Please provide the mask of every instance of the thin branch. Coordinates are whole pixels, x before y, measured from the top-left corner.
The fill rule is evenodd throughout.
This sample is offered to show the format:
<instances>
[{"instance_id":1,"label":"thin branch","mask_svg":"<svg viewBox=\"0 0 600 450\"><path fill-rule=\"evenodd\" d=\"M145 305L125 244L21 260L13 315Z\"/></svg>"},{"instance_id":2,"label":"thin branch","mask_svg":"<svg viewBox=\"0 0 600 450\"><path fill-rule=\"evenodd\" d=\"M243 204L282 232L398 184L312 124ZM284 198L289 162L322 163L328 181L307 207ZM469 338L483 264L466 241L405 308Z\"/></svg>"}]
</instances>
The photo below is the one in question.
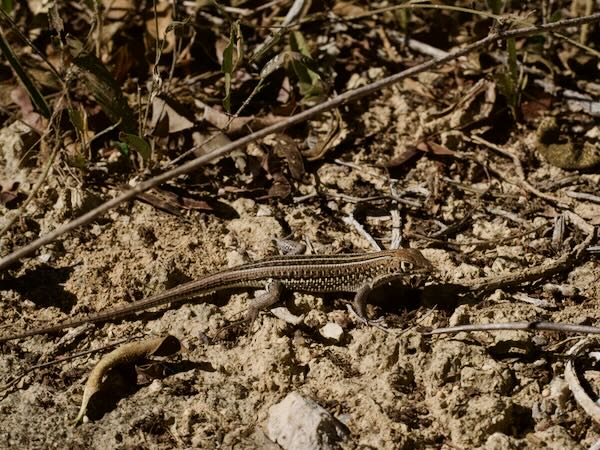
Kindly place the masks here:
<instances>
[{"instance_id":1,"label":"thin branch","mask_svg":"<svg viewBox=\"0 0 600 450\"><path fill-rule=\"evenodd\" d=\"M455 334L461 332L488 331L511 330L540 331L566 332L570 333L593 334L600 334L600 327L562 323L542 321L536 321L532 322L511 322L480 324L472 324L438 328L423 333L427 335L442 334Z\"/></svg>"},{"instance_id":2,"label":"thin branch","mask_svg":"<svg viewBox=\"0 0 600 450\"><path fill-rule=\"evenodd\" d=\"M364 228L356 219L352 214L344 217L342 221L348 225L353 226L358 233L369 242L374 251L381 251L381 248L375 240Z\"/></svg>"},{"instance_id":3,"label":"thin branch","mask_svg":"<svg viewBox=\"0 0 600 450\"><path fill-rule=\"evenodd\" d=\"M272 125L227 144L212 152L197 158L169 171L141 183L74 220L37 239L29 244L13 252L0 260L0 270L5 268L22 258L29 255L42 246L52 242L61 235L93 220L120 204L133 198L143 192L178 176L192 171L243 146L274 133L279 132L289 127L303 122L322 113L373 93L407 78L440 66L496 41L527 36L578 25L600 21L600 13L588 16L563 20L541 25L491 33L487 37L440 58L436 58L380 80L368 85L351 90L278 123Z\"/></svg>"},{"instance_id":4,"label":"thin branch","mask_svg":"<svg viewBox=\"0 0 600 450\"><path fill-rule=\"evenodd\" d=\"M548 277L574 267L575 263L583 257L585 249L591 244L595 236L595 228L592 232L587 236L585 240L576 246L569 252L563 255L556 260L550 263L534 267L514 273L492 277L485 277L471 280L461 283L470 291L487 292L519 285L523 283Z\"/></svg>"},{"instance_id":5,"label":"thin branch","mask_svg":"<svg viewBox=\"0 0 600 450\"><path fill-rule=\"evenodd\" d=\"M600 204L600 196L594 195L592 194L573 191L568 191L564 193L566 194L566 195L573 198L578 199L584 200Z\"/></svg>"}]
</instances>

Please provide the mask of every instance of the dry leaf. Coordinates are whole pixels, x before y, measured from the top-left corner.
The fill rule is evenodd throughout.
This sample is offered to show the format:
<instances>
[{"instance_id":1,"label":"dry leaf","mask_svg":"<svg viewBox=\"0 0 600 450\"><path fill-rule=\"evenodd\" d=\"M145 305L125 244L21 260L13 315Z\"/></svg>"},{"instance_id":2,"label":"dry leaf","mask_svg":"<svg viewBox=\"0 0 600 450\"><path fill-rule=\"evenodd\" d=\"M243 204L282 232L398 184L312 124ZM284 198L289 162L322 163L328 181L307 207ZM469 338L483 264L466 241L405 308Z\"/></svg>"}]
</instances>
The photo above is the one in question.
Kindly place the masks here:
<instances>
[{"instance_id":1,"label":"dry leaf","mask_svg":"<svg viewBox=\"0 0 600 450\"><path fill-rule=\"evenodd\" d=\"M96 365L89 376L85 386L81 406L78 415L74 421L74 426L82 420L86 413L88 405L92 397L100 390L103 378L112 369L118 366L124 366L134 364L151 356L167 356L180 351L181 345L178 339L170 335L166 336L129 343L121 346L103 357Z\"/></svg>"},{"instance_id":2,"label":"dry leaf","mask_svg":"<svg viewBox=\"0 0 600 450\"><path fill-rule=\"evenodd\" d=\"M45 126L43 117L35 111L30 98L26 90L19 85L10 91L10 99L20 108L23 122L37 130L42 130Z\"/></svg>"},{"instance_id":3,"label":"dry leaf","mask_svg":"<svg viewBox=\"0 0 600 450\"><path fill-rule=\"evenodd\" d=\"M68 35L66 39L68 46L74 65L77 66L79 78L84 83L104 112L114 123L120 123L119 128L128 133L133 134L137 132L137 122L133 110L130 108L121 86L114 78L104 63L93 53L88 51L82 42L73 37Z\"/></svg>"},{"instance_id":4,"label":"dry leaf","mask_svg":"<svg viewBox=\"0 0 600 450\"><path fill-rule=\"evenodd\" d=\"M246 129L247 125L254 120L254 116L242 117L233 117L215 109L207 105L203 105L204 110L203 119L215 127L224 132L231 135L234 135Z\"/></svg>"},{"instance_id":5,"label":"dry leaf","mask_svg":"<svg viewBox=\"0 0 600 450\"><path fill-rule=\"evenodd\" d=\"M493 108L496 97L496 84L486 79L481 79L467 91L455 106L455 111L452 113L449 124L450 128L459 128L484 119L488 118Z\"/></svg>"},{"instance_id":6,"label":"dry leaf","mask_svg":"<svg viewBox=\"0 0 600 450\"><path fill-rule=\"evenodd\" d=\"M520 105L521 113L525 121L529 122L534 120L542 116L545 112L549 110L553 103L554 97L548 94L541 92L534 98L522 101Z\"/></svg>"},{"instance_id":7,"label":"dry leaf","mask_svg":"<svg viewBox=\"0 0 600 450\"><path fill-rule=\"evenodd\" d=\"M326 112L320 116L319 121L321 125L314 131L318 134L319 140L315 145L307 151L303 152L304 157L309 161L314 161L323 158L327 152L341 143L348 133L346 122L342 118L338 107L331 112Z\"/></svg>"},{"instance_id":8,"label":"dry leaf","mask_svg":"<svg viewBox=\"0 0 600 450\"><path fill-rule=\"evenodd\" d=\"M456 153L445 146L430 140L424 142L426 150L424 151L440 156L452 156ZM417 145L418 150L423 150L424 147L421 145Z\"/></svg>"},{"instance_id":9,"label":"dry leaf","mask_svg":"<svg viewBox=\"0 0 600 450\"><path fill-rule=\"evenodd\" d=\"M9 204L16 199L21 195L25 195L19 193L19 189L20 183L16 182L10 182L6 183L0 183L0 204L4 206L9 209L15 206Z\"/></svg>"},{"instance_id":10,"label":"dry leaf","mask_svg":"<svg viewBox=\"0 0 600 450\"><path fill-rule=\"evenodd\" d=\"M400 154L386 162L383 166L388 168L397 167L403 165L417 154L417 150L427 151L425 142L421 142L416 146L409 146L404 149Z\"/></svg>"},{"instance_id":11,"label":"dry leaf","mask_svg":"<svg viewBox=\"0 0 600 450\"><path fill-rule=\"evenodd\" d=\"M268 197L275 198L285 198L291 194L291 186L288 180L281 174L274 175L274 182L268 192Z\"/></svg>"},{"instance_id":12,"label":"dry leaf","mask_svg":"<svg viewBox=\"0 0 600 450\"><path fill-rule=\"evenodd\" d=\"M275 150L278 155L285 157L290 173L294 179L301 179L305 172L303 160L302 156L295 141L287 135L280 134L276 136L275 146Z\"/></svg>"},{"instance_id":13,"label":"dry leaf","mask_svg":"<svg viewBox=\"0 0 600 450\"><path fill-rule=\"evenodd\" d=\"M156 136L164 136L164 131L168 131L169 134L179 132L193 127L194 123L176 111L169 103L171 103L175 106L172 100L156 96L153 101L152 106L152 117L150 122L150 126Z\"/></svg>"},{"instance_id":14,"label":"dry leaf","mask_svg":"<svg viewBox=\"0 0 600 450\"><path fill-rule=\"evenodd\" d=\"M161 49L162 53L170 53L173 49L175 45L175 35L173 31L167 32L167 28L172 24L172 6L170 2L164 1L158 1L156 4L156 18L154 13L154 9L150 8L147 16L146 25L146 29L149 35L155 40L166 40L166 42Z\"/></svg>"},{"instance_id":15,"label":"dry leaf","mask_svg":"<svg viewBox=\"0 0 600 450\"><path fill-rule=\"evenodd\" d=\"M437 98L431 91L431 90L426 87L423 82L415 80L411 78L408 78L403 81L403 88L409 91L413 92L422 97L428 99L433 100L437 100Z\"/></svg>"}]
</instances>

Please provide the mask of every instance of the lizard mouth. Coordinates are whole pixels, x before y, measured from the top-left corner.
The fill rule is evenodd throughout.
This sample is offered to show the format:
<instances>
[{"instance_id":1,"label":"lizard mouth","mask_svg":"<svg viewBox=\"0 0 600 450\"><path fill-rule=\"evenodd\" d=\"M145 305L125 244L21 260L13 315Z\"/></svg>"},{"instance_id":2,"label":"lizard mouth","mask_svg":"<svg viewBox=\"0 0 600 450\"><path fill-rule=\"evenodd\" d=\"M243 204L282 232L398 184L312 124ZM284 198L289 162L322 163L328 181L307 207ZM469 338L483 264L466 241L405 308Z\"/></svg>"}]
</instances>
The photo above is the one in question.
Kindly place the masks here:
<instances>
[{"instance_id":1,"label":"lizard mouth","mask_svg":"<svg viewBox=\"0 0 600 450\"><path fill-rule=\"evenodd\" d=\"M416 271L408 275L405 279L404 284L412 288L419 288L424 286L429 277L428 275L428 271L424 270L422 271Z\"/></svg>"}]
</instances>

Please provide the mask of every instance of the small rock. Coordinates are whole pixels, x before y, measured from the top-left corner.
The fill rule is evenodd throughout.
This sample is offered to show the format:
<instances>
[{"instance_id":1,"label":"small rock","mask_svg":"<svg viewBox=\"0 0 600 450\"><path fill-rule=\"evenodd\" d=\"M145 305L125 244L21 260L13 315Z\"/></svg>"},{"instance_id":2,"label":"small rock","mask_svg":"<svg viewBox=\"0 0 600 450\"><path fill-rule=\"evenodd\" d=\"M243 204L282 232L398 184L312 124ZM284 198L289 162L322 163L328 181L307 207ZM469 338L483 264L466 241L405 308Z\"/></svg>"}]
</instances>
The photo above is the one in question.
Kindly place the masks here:
<instances>
[{"instance_id":1,"label":"small rock","mask_svg":"<svg viewBox=\"0 0 600 450\"><path fill-rule=\"evenodd\" d=\"M269 416L266 426L266 431L268 438L277 443L285 450L323 450L340 448L340 442L345 439L349 432L347 428L327 411L312 400L302 397L298 392L291 392L279 403L269 408Z\"/></svg>"},{"instance_id":2,"label":"small rock","mask_svg":"<svg viewBox=\"0 0 600 450\"><path fill-rule=\"evenodd\" d=\"M53 257L53 252L49 251L51 252L42 252L38 257L39 260L44 263L48 263Z\"/></svg>"},{"instance_id":3,"label":"small rock","mask_svg":"<svg viewBox=\"0 0 600 450\"><path fill-rule=\"evenodd\" d=\"M334 340L339 342L343 334L343 330L341 326L335 323L329 322L319 330L320 334L325 338Z\"/></svg>"},{"instance_id":4,"label":"small rock","mask_svg":"<svg viewBox=\"0 0 600 450\"><path fill-rule=\"evenodd\" d=\"M269 217L273 215L273 210L269 207L264 205L260 205L256 213L256 217Z\"/></svg>"}]
</instances>

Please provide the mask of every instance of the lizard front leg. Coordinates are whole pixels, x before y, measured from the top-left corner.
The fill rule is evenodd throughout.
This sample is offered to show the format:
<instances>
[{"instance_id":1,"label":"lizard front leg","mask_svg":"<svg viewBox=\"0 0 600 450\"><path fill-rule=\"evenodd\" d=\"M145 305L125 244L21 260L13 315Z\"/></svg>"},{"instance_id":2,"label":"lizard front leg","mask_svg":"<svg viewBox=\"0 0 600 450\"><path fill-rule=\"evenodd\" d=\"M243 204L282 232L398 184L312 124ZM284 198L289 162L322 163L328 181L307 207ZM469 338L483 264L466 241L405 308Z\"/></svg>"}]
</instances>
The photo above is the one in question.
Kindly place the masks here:
<instances>
[{"instance_id":1,"label":"lizard front leg","mask_svg":"<svg viewBox=\"0 0 600 450\"><path fill-rule=\"evenodd\" d=\"M366 282L357 289L353 302L352 310L365 325L375 325L382 320L382 318L373 320L368 319L366 312L367 302L368 298L372 291L381 286L402 278L406 275L403 273L393 273L379 276L371 280Z\"/></svg>"},{"instance_id":2,"label":"lizard front leg","mask_svg":"<svg viewBox=\"0 0 600 450\"><path fill-rule=\"evenodd\" d=\"M262 310L270 307L279 301L284 288L282 281L269 279L265 288L266 292L252 299L248 308L245 321L249 322L251 328L259 313Z\"/></svg>"}]
</instances>

